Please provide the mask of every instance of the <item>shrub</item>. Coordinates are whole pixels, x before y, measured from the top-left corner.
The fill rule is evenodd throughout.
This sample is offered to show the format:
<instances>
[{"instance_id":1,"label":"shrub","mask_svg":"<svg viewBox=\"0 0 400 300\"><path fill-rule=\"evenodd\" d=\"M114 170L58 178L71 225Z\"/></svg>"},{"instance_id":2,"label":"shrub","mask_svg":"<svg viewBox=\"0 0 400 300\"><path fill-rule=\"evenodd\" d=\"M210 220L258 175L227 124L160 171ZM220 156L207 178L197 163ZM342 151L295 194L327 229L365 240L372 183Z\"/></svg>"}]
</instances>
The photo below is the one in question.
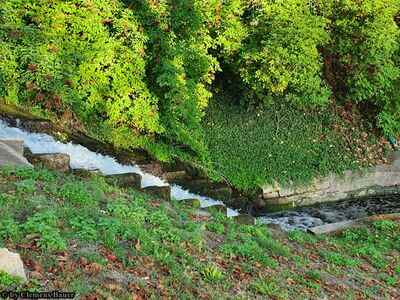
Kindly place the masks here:
<instances>
[{"instance_id":1,"label":"shrub","mask_svg":"<svg viewBox=\"0 0 400 300\"><path fill-rule=\"evenodd\" d=\"M128 9L119 1L112 2L75 0L65 1L29 0L31 1L2 1L0 5L0 62L2 71L0 77L0 98L9 103L20 104L58 120L62 120L72 126L79 126L79 122L69 122L74 117L90 125L89 129L119 146L143 146L150 135L163 133L163 127L160 123L157 105L157 98L148 89L143 79L146 67L144 58L147 38L136 19L132 10Z\"/></svg>"},{"instance_id":2,"label":"shrub","mask_svg":"<svg viewBox=\"0 0 400 300\"><path fill-rule=\"evenodd\" d=\"M388 134L392 134L400 129L400 93L398 87L400 83L400 72L399 45L400 31L394 17L399 13L400 0L389 1L379 0L364 0L362 1L324 1L323 12L331 21L331 40L329 45L330 59L326 62L328 69L332 70L335 83L331 82L335 88L335 92L353 101L369 101L376 105L379 110L377 120L380 127Z\"/></svg>"},{"instance_id":3,"label":"shrub","mask_svg":"<svg viewBox=\"0 0 400 300\"><path fill-rule=\"evenodd\" d=\"M219 63L211 51L218 46L229 52L239 45L235 29L240 29L240 20L231 12L237 12L241 10L239 0L222 1L218 0L200 0L190 1L184 0L170 1L162 0L155 3L142 0L140 1L127 1L137 13L139 19L143 25L149 38L148 47L149 53L147 57L148 63L147 76L146 80L151 90L158 96L161 120L166 129L165 136L169 143L180 147L188 145L205 159L206 149L202 136L201 120L211 95L209 87L214 78L214 74L219 68Z\"/></svg>"},{"instance_id":4,"label":"shrub","mask_svg":"<svg viewBox=\"0 0 400 300\"><path fill-rule=\"evenodd\" d=\"M259 0L175 0L171 1L123 0L110 1L92 0L49 1L45 0L3 0L0 5L0 100L26 107L35 114L50 118L72 129L81 128L122 148L144 148L161 160L167 160L178 154L192 160L200 160L208 167L210 160L201 123L212 92L211 85L217 72L222 71L222 77L243 92L245 103L268 103L280 98L303 107L319 105L329 102L331 94L327 81L337 94L354 101L371 101L379 110L377 122L388 135L400 130L400 94L397 87L400 83L399 13L400 1L368 0L359 1Z\"/></svg>"},{"instance_id":5,"label":"shrub","mask_svg":"<svg viewBox=\"0 0 400 300\"><path fill-rule=\"evenodd\" d=\"M317 48L328 43L329 35L325 28L328 22L326 18L313 13L309 7L309 1L303 0L253 1L248 5L243 17L247 31L247 36L243 41L242 46L237 52L235 62L234 72L240 76L246 90L247 98L251 103L258 98L268 103L278 96L283 96L289 101L303 106L308 104L317 105L328 102L331 93L321 78L322 72L322 59Z\"/></svg>"}]
</instances>

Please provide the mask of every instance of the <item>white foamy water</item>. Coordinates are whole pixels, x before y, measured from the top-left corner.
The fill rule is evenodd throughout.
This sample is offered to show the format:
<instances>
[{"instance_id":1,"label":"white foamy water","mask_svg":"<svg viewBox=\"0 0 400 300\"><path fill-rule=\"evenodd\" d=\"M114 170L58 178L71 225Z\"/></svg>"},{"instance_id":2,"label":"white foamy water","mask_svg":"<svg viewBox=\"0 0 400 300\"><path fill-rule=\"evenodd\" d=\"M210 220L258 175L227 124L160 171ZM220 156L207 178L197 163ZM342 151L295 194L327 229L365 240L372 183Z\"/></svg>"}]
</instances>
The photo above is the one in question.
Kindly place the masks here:
<instances>
[{"instance_id":1,"label":"white foamy water","mask_svg":"<svg viewBox=\"0 0 400 300\"><path fill-rule=\"evenodd\" d=\"M0 119L0 138L19 138L23 139L26 146L35 154L42 153L46 154L57 153L62 153L70 155L70 164L72 169L81 168L91 170L99 170L105 175L126 173L133 172L140 174L142 177L142 188L149 186L163 186L170 185L165 180L150 174L144 172L136 165L123 165L119 163L113 157L94 152L81 145L70 142L66 143L59 142L49 135L40 133L31 133L18 128L9 126ZM223 204L223 202L206 197L191 193L177 185L171 185L171 196L177 200L181 200L189 198L195 198L200 200L202 208L218 204ZM228 208L228 217L239 215L238 211Z\"/></svg>"}]
</instances>

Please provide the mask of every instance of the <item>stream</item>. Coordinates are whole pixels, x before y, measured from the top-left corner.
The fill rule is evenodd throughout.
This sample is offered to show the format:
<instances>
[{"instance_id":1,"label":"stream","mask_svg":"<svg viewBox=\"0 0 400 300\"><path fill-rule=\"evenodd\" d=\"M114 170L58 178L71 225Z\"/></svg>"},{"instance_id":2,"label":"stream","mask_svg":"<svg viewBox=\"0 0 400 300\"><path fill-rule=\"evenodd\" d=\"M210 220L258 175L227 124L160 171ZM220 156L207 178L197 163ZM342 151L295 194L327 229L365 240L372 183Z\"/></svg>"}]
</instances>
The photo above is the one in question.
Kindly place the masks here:
<instances>
[{"instance_id":1,"label":"stream","mask_svg":"<svg viewBox=\"0 0 400 300\"><path fill-rule=\"evenodd\" d=\"M0 138L20 138L24 140L25 146L29 148L35 154L63 153L70 155L70 164L72 169L85 169L93 171L101 171L104 175L119 174L133 172L142 175L142 188L149 186L171 186L171 197L177 200L181 200L191 198L199 199L202 207L206 207L218 204L223 204L223 202L199 195L191 193L178 185L171 185L164 180L153 175L144 172L136 165L122 165L114 158L109 156L93 152L81 145L72 143L63 143L46 134L40 133L31 133L20 129L16 127L10 127L4 122L0 120ZM235 216L239 214L236 210L228 208L228 217Z\"/></svg>"},{"instance_id":2,"label":"stream","mask_svg":"<svg viewBox=\"0 0 400 300\"><path fill-rule=\"evenodd\" d=\"M101 171L104 175L117 174L132 172L139 173L142 177L142 188L149 186L171 186L171 196L176 200L181 200L191 198L196 198L200 200L202 208L218 204L223 204L223 202L218 200L213 199L192 193L180 186L176 185L171 185L167 182L153 175L144 172L136 165L122 165L113 157L94 152L81 145L72 143L63 143L46 134L40 133L31 133L20 129L16 127L11 127L4 122L0 120L0 138L19 138L24 139L25 145L34 153L64 153L69 155L71 160L70 163L72 169L82 168L94 171ZM316 205L289 210L266 214L257 218L261 223L268 224L279 224L283 230L306 230L311 227L378 214L400 213L400 195L387 195L385 196L378 196L356 200L346 200L334 203ZM236 216L240 213L236 210L228 208L228 217Z\"/></svg>"},{"instance_id":3,"label":"stream","mask_svg":"<svg viewBox=\"0 0 400 300\"><path fill-rule=\"evenodd\" d=\"M306 230L311 227L332 223L361 218L373 215L383 214L400 213L400 195L385 195L381 196L376 196L353 200L345 200L333 203L317 204L311 206L301 207L296 209L277 212L264 215L258 218L265 224L276 224L280 225L282 229L287 231L295 229Z\"/></svg>"}]
</instances>

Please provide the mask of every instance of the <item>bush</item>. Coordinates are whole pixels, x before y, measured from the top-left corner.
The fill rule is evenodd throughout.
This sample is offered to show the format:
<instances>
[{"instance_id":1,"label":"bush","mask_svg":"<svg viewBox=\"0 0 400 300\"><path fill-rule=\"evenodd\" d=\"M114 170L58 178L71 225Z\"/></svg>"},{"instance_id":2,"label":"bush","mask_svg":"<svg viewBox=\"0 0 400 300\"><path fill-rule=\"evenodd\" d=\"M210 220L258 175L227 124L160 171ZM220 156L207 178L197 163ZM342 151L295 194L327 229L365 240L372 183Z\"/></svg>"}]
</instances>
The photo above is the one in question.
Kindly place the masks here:
<instances>
[{"instance_id":1,"label":"bush","mask_svg":"<svg viewBox=\"0 0 400 300\"><path fill-rule=\"evenodd\" d=\"M218 67L217 59L209 52L218 46L230 51L235 48L237 33L231 28L237 28L241 24L236 17L229 17L232 11L240 11L240 0L223 1L160 1L156 3L145 1L94 1L78 0L60 1L34 0L24 1L7 0L0 3L0 66L2 70L0 77L0 98L9 103L21 105L42 116L49 117L73 128L84 128L119 147L144 147L161 159L168 159L168 147L190 149L205 159L207 151L202 138L201 119L211 94L209 86Z\"/></svg>"},{"instance_id":2,"label":"bush","mask_svg":"<svg viewBox=\"0 0 400 300\"><path fill-rule=\"evenodd\" d=\"M106 4L102 1L54 1L40 0L36 1L3 1L0 5L1 18L0 33L2 60L2 75L0 79L0 98L4 98L9 103L21 104L34 109L45 111L46 115L69 122L70 117L75 116L87 124L98 125L89 129L95 131L100 128L105 137L119 146L126 146L119 133L134 132L143 136L159 133L163 131L157 110L157 99L147 88L143 80L145 69L144 55L146 38L135 18L132 11L123 7L120 1L114 1ZM142 145L144 141L129 139L133 144L127 146Z\"/></svg>"},{"instance_id":3,"label":"bush","mask_svg":"<svg viewBox=\"0 0 400 300\"><path fill-rule=\"evenodd\" d=\"M234 73L239 75L244 85L245 93L248 101L252 102L256 99L260 99L265 102L270 102L276 97L284 97L289 101L303 106L308 104L317 105L329 102L330 91L322 79L322 59L317 48L328 43L329 35L325 28L328 21L325 17L315 14L311 11L307 0L289 0L283 1L249 1L243 17L248 36L243 40L242 47L237 51L234 66Z\"/></svg>"},{"instance_id":4,"label":"bush","mask_svg":"<svg viewBox=\"0 0 400 300\"><path fill-rule=\"evenodd\" d=\"M326 1L323 9L324 13L331 21L331 41L329 45L330 61L325 62L333 73L335 93L353 101L369 101L375 104L379 110L377 118L378 124L386 134L393 134L400 129L400 93L399 89L400 81L400 50L399 45L400 31L395 21L395 16L399 12L400 0L389 1L381 0L364 0L362 1Z\"/></svg>"},{"instance_id":5,"label":"bush","mask_svg":"<svg viewBox=\"0 0 400 300\"><path fill-rule=\"evenodd\" d=\"M192 1L184 0L169 1L161 0L154 4L143 0L139 1L131 1L133 10L137 12L138 17L144 27L149 38L148 47L148 68L146 81L151 90L158 96L161 120L166 129L165 136L169 143L177 146L188 145L205 159L206 149L203 138L203 134L200 122L211 95L209 87L214 78L214 74L219 68L219 63L211 51L219 46L229 51L238 46L234 29L239 28L241 23L231 12L240 10L240 1L236 0L223 1L217 0L196 0Z\"/></svg>"}]
</instances>

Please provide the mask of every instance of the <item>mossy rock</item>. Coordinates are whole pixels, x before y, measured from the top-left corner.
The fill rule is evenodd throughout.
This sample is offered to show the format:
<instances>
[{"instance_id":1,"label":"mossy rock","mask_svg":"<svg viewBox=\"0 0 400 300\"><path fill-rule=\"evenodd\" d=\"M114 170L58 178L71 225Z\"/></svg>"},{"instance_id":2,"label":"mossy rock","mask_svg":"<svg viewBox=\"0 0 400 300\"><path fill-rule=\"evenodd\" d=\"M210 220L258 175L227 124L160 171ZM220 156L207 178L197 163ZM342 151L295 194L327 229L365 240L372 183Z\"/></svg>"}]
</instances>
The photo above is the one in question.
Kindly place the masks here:
<instances>
[{"instance_id":1,"label":"mossy rock","mask_svg":"<svg viewBox=\"0 0 400 300\"><path fill-rule=\"evenodd\" d=\"M131 172L132 173L116 174L104 176L107 183L111 184L115 184L120 187L125 188L133 188L139 190L141 189L141 184L142 176L139 174Z\"/></svg>"},{"instance_id":2,"label":"mossy rock","mask_svg":"<svg viewBox=\"0 0 400 300\"><path fill-rule=\"evenodd\" d=\"M150 186L143 188L143 191L147 193L165 200L171 200L171 187L169 186Z\"/></svg>"},{"instance_id":3,"label":"mossy rock","mask_svg":"<svg viewBox=\"0 0 400 300\"><path fill-rule=\"evenodd\" d=\"M212 198L219 200L228 201L231 199L232 193L232 189L229 187L220 187L222 188L214 189L206 189L204 190L204 194Z\"/></svg>"},{"instance_id":4,"label":"mossy rock","mask_svg":"<svg viewBox=\"0 0 400 300\"><path fill-rule=\"evenodd\" d=\"M250 201L248 197L235 197L237 198L232 198L224 201L225 204L230 207L237 209L243 209L247 207Z\"/></svg>"},{"instance_id":5,"label":"mossy rock","mask_svg":"<svg viewBox=\"0 0 400 300\"><path fill-rule=\"evenodd\" d=\"M70 156L66 154L60 153L53 153L49 154L34 154L32 155L34 162L35 160L38 162L43 164L46 168L57 171L64 172L68 172L71 170L70 163Z\"/></svg>"},{"instance_id":6,"label":"mossy rock","mask_svg":"<svg viewBox=\"0 0 400 300\"><path fill-rule=\"evenodd\" d=\"M207 186L208 186L209 182L207 179L197 179L193 180L192 179L189 183L188 181L188 186L191 191L195 193L203 193Z\"/></svg>"},{"instance_id":7,"label":"mossy rock","mask_svg":"<svg viewBox=\"0 0 400 300\"><path fill-rule=\"evenodd\" d=\"M187 181L188 177L187 173L184 171L174 171L172 172L168 172L164 173L164 177L168 182L179 183L183 183Z\"/></svg>"}]
</instances>

